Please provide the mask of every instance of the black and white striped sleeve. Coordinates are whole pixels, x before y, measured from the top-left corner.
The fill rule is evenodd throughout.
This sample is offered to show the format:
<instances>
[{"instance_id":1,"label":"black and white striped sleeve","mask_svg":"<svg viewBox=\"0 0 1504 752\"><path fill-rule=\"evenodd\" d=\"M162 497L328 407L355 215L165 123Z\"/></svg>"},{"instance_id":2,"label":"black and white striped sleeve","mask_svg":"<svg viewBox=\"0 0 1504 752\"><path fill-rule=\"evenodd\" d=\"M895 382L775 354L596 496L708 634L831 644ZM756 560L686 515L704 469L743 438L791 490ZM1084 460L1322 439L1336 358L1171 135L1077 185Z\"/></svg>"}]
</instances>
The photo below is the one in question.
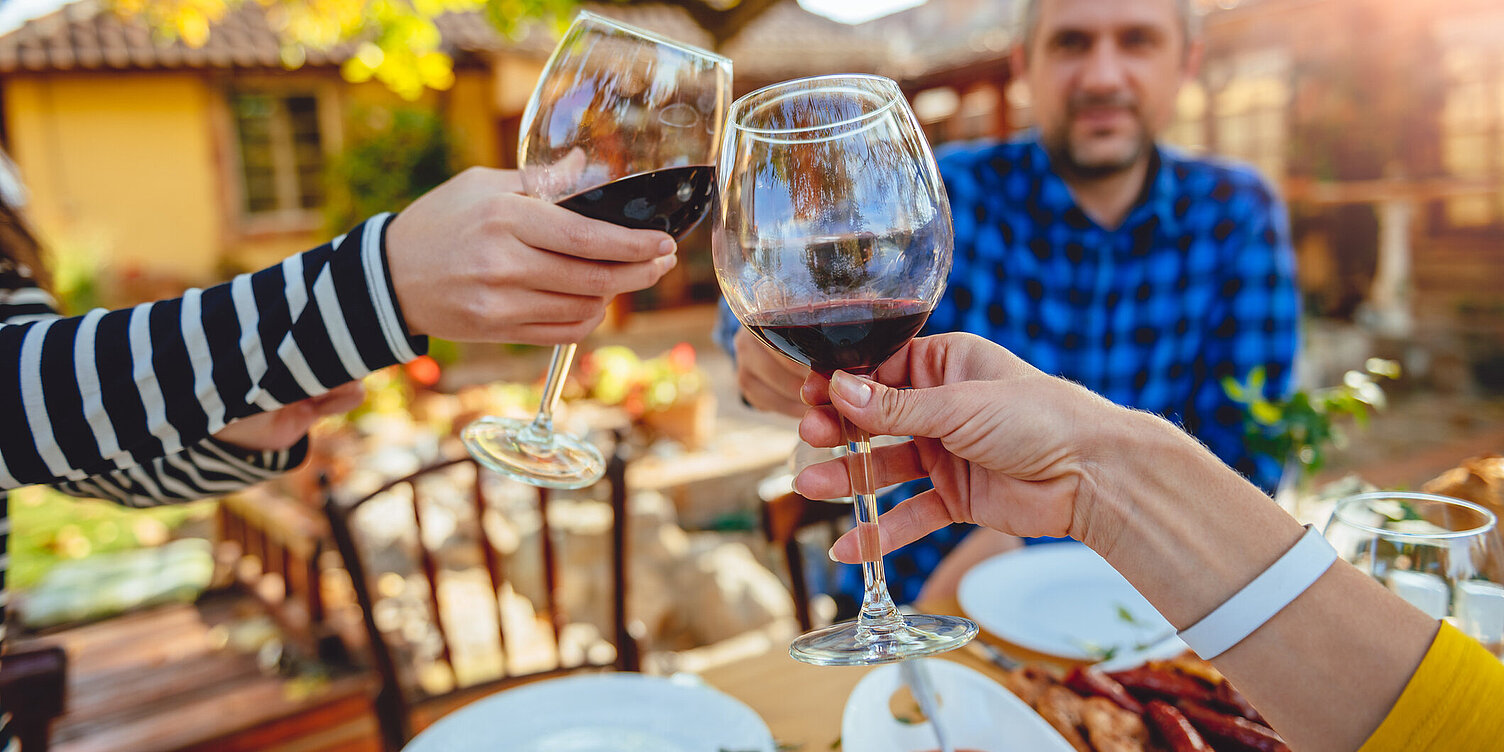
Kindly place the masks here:
<instances>
[{"instance_id":1,"label":"black and white striped sleeve","mask_svg":"<svg viewBox=\"0 0 1504 752\"><path fill-rule=\"evenodd\" d=\"M189 290L183 297L116 311L97 310L74 318L50 318L41 311L12 309L0 324L0 448L0 489L30 484L111 484L131 489L154 471L170 486L199 482L184 468L193 467L211 486L225 479L201 475L205 462L218 473L235 466L214 450L229 446L202 443L228 422L321 393L383 367L413 359L426 348L426 339L407 334L388 273L383 238L390 215L379 215L325 246L286 259L280 264L205 290ZM157 495L148 490L137 499L176 497L175 491Z\"/></svg>"},{"instance_id":2,"label":"black and white striped sleeve","mask_svg":"<svg viewBox=\"0 0 1504 752\"><path fill-rule=\"evenodd\" d=\"M297 467L307 456L307 438L285 451L251 451L219 440L211 436L168 457L156 458L147 463L53 486L57 490L72 496L103 499L134 507L152 506L225 494L238 491ZM55 312L55 301L47 292L25 280L0 286L0 321L15 324L62 318Z\"/></svg>"},{"instance_id":3,"label":"black and white striped sleeve","mask_svg":"<svg viewBox=\"0 0 1504 752\"><path fill-rule=\"evenodd\" d=\"M132 507L149 507L234 493L295 468L307 458L309 440L306 436L291 448L273 451L250 451L211 437L176 453L134 466L78 480L59 483L52 487L70 496L101 499Z\"/></svg>"}]
</instances>

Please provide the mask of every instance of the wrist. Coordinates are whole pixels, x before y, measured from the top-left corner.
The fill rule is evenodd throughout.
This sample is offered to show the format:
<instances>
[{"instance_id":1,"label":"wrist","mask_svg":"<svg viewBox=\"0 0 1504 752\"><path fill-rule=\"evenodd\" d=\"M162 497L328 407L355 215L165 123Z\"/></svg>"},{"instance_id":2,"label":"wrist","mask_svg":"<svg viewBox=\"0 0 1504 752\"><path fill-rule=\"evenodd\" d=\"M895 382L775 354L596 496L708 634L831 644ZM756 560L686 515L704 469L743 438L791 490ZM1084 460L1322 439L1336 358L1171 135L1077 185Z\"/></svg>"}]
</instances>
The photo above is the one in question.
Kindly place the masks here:
<instances>
[{"instance_id":1,"label":"wrist","mask_svg":"<svg viewBox=\"0 0 1504 752\"><path fill-rule=\"evenodd\" d=\"M405 363L427 353L428 345L425 328L416 325L408 316L422 311L420 306L409 306L404 309L398 284L399 271L393 267L394 262L402 260L399 254L390 253L390 248L396 242L394 235L401 235L399 221L403 215L382 214L372 218L362 227L360 250L366 271L368 287L385 340L398 363Z\"/></svg>"},{"instance_id":2,"label":"wrist","mask_svg":"<svg viewBox=\"0 0 1504 752\"><path fill-rule=\"evenodd\" d=\"M1157 416L1104 402L1098 406L1104 414L1094 414L1079 422L1093 427L1082 443L1082 478L1072 518L1071 535L1106 558L1121 545L1124 536L1129 534L1133 522L1144 514L1138 507L1144 496L1141 492L1145 485L1143 463L1174 449L1180 432Z\"/></svg>"},{"instance_id":3,"label":"wrist","mask_svg":"<svg viewBox=\"0 0 1504 752\"><path fill-rule=\"evenodd\" d=\"M1100 469L1090 474L1092 491L1079 516L1079 538L1127 578L1178 629L1198 622L1286 552L1304 531L1299 524L1259 490L1218 459L1198 441L1158 415L1124 409L1127 415L1107 416L1093 441Z\"/></svg>"}]
</instances>

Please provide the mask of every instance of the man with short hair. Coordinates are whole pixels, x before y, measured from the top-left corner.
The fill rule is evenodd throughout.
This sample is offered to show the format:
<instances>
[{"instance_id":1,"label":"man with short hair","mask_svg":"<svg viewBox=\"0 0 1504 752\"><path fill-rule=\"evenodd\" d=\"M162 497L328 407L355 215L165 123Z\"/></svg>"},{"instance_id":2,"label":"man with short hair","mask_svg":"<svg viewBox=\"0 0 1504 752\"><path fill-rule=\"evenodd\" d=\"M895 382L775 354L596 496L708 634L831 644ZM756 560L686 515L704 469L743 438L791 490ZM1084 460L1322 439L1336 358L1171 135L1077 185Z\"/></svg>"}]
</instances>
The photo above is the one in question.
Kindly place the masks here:
<instances>
[{"instance_id":1,"label":"man with short hair","mask_svg":"<svg viewBox=\"0 0 1504 752\"><path fill-rule=\"evenodd\" d=\"M1298 303L1286 216L1270 187L1249 168L1189 157L1156 142L1171 119L1181 83L1195 74L1202 52L1188 0L1021 0L1021 40L1012 53L1012 68L1031 90L1035 129L1013 142L963 144L937 153L956 227L954 264L946 295L927 323L926 332L967 331L998 342L1045 372L1069 378L1117 402L1164 415L1186 427L1222 459L1271 493L1279 481L1279 462L1249 454L1243 442L1244 409L1222 390L1225 376L1243 381L1256 369L1264 370L1266 395L1281 395L1289 387L1297 345ZM971 527L954 525L886 558L890 588L900 604L926 595L949 594L966 566L1016 543L979 530L942 562ZM746 330L721 332L734 345L741 391L752 405L797 416L804 411L797 392L807 370L768 350ZM861 597L858 576L843 584L843 612ZM884 508L923 489L907 486L887 496Z\"/></svg>"}]
</instances>

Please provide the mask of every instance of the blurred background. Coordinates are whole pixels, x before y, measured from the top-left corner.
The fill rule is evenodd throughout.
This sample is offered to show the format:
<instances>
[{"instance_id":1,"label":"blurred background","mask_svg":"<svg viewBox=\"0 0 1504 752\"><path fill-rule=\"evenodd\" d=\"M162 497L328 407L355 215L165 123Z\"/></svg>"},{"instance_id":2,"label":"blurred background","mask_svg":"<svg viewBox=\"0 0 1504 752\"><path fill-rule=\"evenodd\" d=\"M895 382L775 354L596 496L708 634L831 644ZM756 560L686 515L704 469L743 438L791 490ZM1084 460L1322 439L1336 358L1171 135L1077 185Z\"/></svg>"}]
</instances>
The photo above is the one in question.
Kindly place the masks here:
<instances>
[{"instance_id":1,"label":"blurred background","mask_svg":"<svg viewBox=\"0 0 1504 752\"><path fill-rule=\"evenodd\" d=\"M1030 125L1030 95L1009 70L1013 9L1007 0L906 0L821 6L812 0L689 0L575 5L571 0L453 0L449 2L152 0L0 1L0 141L30 189L29 214L50 247L60 298L71 313L174 296L314 247L378 211L395 210L467 166L513 167L520 115L559 29L580 6L731 56L738 94L794 76L871 71L900 81L933 144L1006 136ZM1169 143L1255 165L1288 203L1305 311L1298 388L1327 400L1314 420L1339 429L1302 458L1307 490L1335 482L1414 488L1450 466L1504 448L1504 42L1502 0L1200 0L1207 54L1196 79L1183 88ZM318 507L317 473L356 489L445 455L454 428L481 411L528 414L547 358L544 350L436 342L430 359L374 377L364 409L320 428L311 468L241 498L153 512L120 511L31 489L12 496L14 575L23 630L125 651L121 629L152 629L115 615L155 603L198 604L176 661L242 650L247 683L272 681L284 705L262 718L207 718L188 733L179 699L204 685L140 673L169 659L74 659L69 682L109 688L73 707L55 728L60 749L245 749L253 731L308 717L302 731L254 738L292 749L374 748L368 706L338 704L369 689L331 690L364 671L358 617ZM719 659L711 648L790 633L786 574L758 528L759 503L780 493L795 440L791 422L742 407L727 357L709 340L718 293L703 226L681 245L680 263L660 285L618 301L574 374L569 420L631 439L633 498L652 532L658 574L634 572L638 635L661 671ZM596 536L599 500L585 493L555 527ZM110 590L103 572L168 571L152 592ZM58 569L146 548L159 551L155 564L109 559L82 574ZM319 603L290 617L298 577ZM232 605L205 612L204 592L238 591ZM699 585L669 578L691 561ZM1382 392L1363 385L1381 358ZM697 594L676 611L670 594Z\"/></svg>"},{"instance_id":2,"label":"blurred background","mask_svg":"<svg viewBox=\"0 0 1504 752\"><path fill-rule=\"evenodd\" d=\"M231 7L222 0L132 0L118 5L133 20L123 20L96 0L73 3L22 23L25 12L48 8L47 0L13 0L0 8L10 29L0 39L0 138L33 191L31 212L64 268L63 291L77 307L148 299L266 265L326 239L376 211L393 209L467 165L511 166L519 116L569 3L561 0L508 3L386 21L361 20L362 3L251 2ZM1314 321L1355 323L1362 334L1425 344L1425 352L1409 353L1411 371L1455 389L1504 385L1504 356L1499 352L1504 211L1504 61L1497 39L1504 16L1497 0L1441 0L1421 6L1388 0L1221 0L1203 3L1207 58L1196 80L1184 88L1170 143L1255 164L1288 200L1307 311ZM607 4L598 10L733 57L739 93L793 76L845 71L877 72L901 81L934 143L1005 135L1030 124L1028 91L1013 81L1007 61L1012 13L1009 2L933 0L854 26L817 14L793 0ZM670 279L630 301L632 311L661 311L706 304L717 297L708 255L692 241ZM1315 352L1307 378L1320 379L1329 370Z\"/></svg>"}]
</instances>

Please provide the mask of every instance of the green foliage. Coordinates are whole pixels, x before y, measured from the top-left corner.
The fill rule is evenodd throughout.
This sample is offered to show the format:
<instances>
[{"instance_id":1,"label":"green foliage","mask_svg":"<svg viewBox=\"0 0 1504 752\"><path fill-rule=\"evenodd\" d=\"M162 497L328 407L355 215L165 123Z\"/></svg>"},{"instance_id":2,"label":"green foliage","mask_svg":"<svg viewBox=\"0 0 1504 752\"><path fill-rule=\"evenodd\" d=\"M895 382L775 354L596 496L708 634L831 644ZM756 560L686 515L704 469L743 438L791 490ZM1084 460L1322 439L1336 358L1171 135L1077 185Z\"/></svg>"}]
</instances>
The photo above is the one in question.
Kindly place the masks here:
<instances>
[{"instance_id":1,"label":"green foliage","mask_svg":"<svg viewBox=\"0 0 1504 752\"><path fill-rule=\"evenodd\" d=\"M10 517L13 531L10 538L11 567L8 581L13 588L24 590L38 582L44 574L60 562L81 559L94 554L132 549L164 543L174 530L191 520L208 519L212 514L215 502L209 501L144 509L130 509L99 501L75 499L41 487L30 487L13 491L10 498Z\"/></svg>"},{"instance_id":2,"label":"green foliage","mask_svg":"<svg viewBox=\"0 0 1504 752\"><path fill-rule=\"evenodd\" d=\"M367 108L357 113L350 124L345 149L330 163L325 186L329 197L325 211L328 228L332 233L344 232L356 223L379 212L400 210L417 198L454 175L459 164L458 147L437 113L426 109L405 107L395 109Z\"/></svg>"},{"instance_id":3,"label":"green foliage","mask_svg":"<svg viewBox=\"0 0 1504 752\"><path fill-rule=\"evenodd\" d=\"M1377 382L1378 378L1398 379L1401 367L1393 361L1371 358L1366 362L1364 371L1347 371L1341 385L1313 390L1298 390L1283 399L1270 400L1265 395L1266 374L1262 368L1254 369L1244 384L1229 377L1223 380L1222 387L1232 400L1246 407L1245 438L1250 451L1271 457L1281 464L1292 458L1302 466L1304 478L1312 476L1324 466L1329 448L1341 445L1345 438L1337 422L1340 418L1350 418L1360 427L1366 426L1371 410L1382 410L1386 404L1384 392Z\"/></svg>"},{"instance_id":4,"label":"green foliage","mask_svg":"<svg viewBox=\"0 0 1504 752\"><path fill-rule=\"evenodd\" d=\"M680 343L663 354L644 360L628 347L616 345L604 346L585 355L576 376L590 398L607 405L621 405L634 419L654 410L664 410L683 400L691 399L706 389L707 374L697 365L695 349L687 343Z\"/></svg>"},{"instance_id":5,"label":"green foliage","mask_svg":"<svg viewBox=\"0 0 1504 752\"><path fill-rule=\"evenodd\" d=\"M51 292L60 305L59 311L67 315L80 315L99 307L111 307L113 301L109 301L111 270L104 268L103 261L109 256L110 242L102 234L70 231L49 234L44 241L45 250L44 263L51 272Z\"/></svg>"},{"instance_id":6,"label":"green foliage","mask_svg":"<svg viewBox=\"0 0 1504 752\"><path fill-rule=\"evenodd\" d=\"M434 18L447 13L480 12L502 35L515 36L532 20L541 20L561 28L573 14L578 0L317 0L259 0L267 9L267 22L281 43L282 63L290 69L303 65L308 49L327 50L339 44L353 44L355 53L342 65L342 73L350 82L377 80L407 100L416 100L426 89L445 90L453 84L453 60L444 49ZM163 40L178 40L195 49L207 43L215 25L228 13L241 7L247 0L106 0L108 6L123 16L141 19Z\"/></svg>"}]
</instances>

